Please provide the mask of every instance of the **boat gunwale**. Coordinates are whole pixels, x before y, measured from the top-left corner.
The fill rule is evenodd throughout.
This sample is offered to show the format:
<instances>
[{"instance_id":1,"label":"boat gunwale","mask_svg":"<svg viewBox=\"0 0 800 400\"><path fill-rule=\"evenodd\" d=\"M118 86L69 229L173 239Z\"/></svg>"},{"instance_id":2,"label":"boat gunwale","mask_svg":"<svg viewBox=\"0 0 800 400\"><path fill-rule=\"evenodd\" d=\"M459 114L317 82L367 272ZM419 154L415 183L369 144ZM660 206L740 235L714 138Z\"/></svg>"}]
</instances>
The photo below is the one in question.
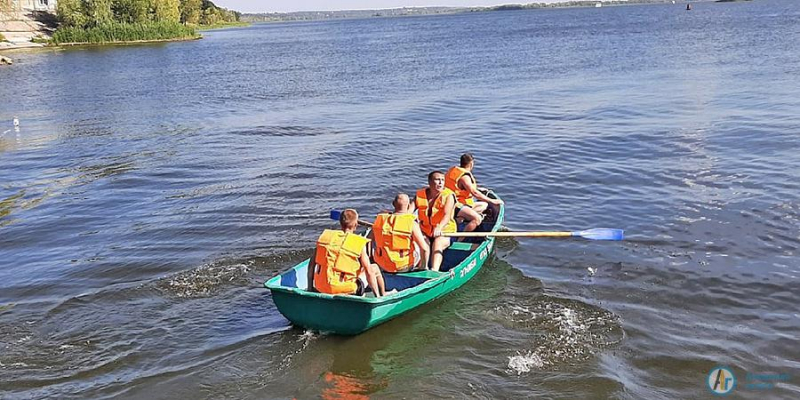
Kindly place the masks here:
<instances>
[{"instance_id":1,"label":"boat gunwale","mask_svg":"<svg viewBox=\"0 0 800 400\"><path fill-rule=\"evenodd\" d=\"M495 238L487 236L478 247L469 251L469 255L463 260L445 272L431 271L418 271L428 273L438 273L439 276L430 278L421 284L379 298L344 294L335 295L309 291L295 287L283 286L279 284L282 275L289 271L298 269L308 262L310 258L306 259L266 281L263 285L272 291L278 291L291 294L328 300L336 300L347 301L377 305L392 303L418 294L445 283L455 275L456 270L465 266L474 254L478 254L488 247L494 244ZM505 205L501 205L495 224L490 232L498 231L504 219ZM415 272L398 275L412 277ZM500 198L496 193L490 192L496 198ZM482 263L486 262L485 258Z\"/></svg>"}]
</instances>

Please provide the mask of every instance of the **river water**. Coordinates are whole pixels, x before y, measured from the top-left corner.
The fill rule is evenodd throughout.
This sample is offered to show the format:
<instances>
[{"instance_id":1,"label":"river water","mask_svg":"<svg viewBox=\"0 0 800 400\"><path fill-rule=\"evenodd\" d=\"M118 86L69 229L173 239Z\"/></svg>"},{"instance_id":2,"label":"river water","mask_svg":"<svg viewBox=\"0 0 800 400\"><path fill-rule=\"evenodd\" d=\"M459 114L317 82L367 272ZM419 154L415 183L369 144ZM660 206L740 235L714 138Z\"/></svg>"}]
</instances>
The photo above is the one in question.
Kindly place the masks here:
<instances>
[{"instance_id":1,"label":"river water","mask_svg":"<svg viewBox=\"0 0 800 400\"><path fill-rule=\"evenodd\" d=\"M425 398L712 398L705 381L714 366L728 366L738 379L732 398L800 398L800 262L800 3L788 0L754 2L662 5L520 11L440 16L276 24L210 32L196 42L12 53L16 65L0 70L0 395L5 398ZM595 227L624 228L626 242L527 239L499 241L496 259L459 292L354 338L336 337L294 328L277 311L263 282L309 255L318 232L335 224L326 217L331 208L356 207L367 219L386 206L395 192L419 189L430 170L452 166L464 150L476 154L476 177L507 200L507 228L514 230L571 230Z\"/></svg>"}]
</instances>

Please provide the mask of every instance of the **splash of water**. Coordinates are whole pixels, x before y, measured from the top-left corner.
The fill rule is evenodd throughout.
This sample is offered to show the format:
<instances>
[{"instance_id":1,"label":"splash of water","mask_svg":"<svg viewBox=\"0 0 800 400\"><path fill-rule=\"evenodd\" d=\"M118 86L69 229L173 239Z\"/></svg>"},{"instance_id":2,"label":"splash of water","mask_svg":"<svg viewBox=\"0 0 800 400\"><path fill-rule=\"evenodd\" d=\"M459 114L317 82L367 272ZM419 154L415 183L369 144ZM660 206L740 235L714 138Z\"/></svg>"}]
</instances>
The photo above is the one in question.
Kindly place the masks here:
<instances>
[{"instance_id":1,"label":"splash of water","mask_svg":"<svg viewBox=\"0 0 800 400\"><path fill-rule=\"evenodd\" d=\"M519 375L530 372L532 367L538 369L543 368L544 362L539 355L528 351L527 354L522 354L518 352L516 355L508 357L508 369L515 372Z\"/></svg>"},{"instance_id":2,"label":"splash of water","mask_svg":"<svg viewBox=\"0 0 800 400\"><path fill-rule=\"evenodd\" d=\"M616 316L608 311L577 301L546 296L528 304L508 304L500 305L490 312L490 316L508 328L517 331L531 332L532 347L527 350L515 350L515 354L508 356L507 369L509 373L520 374L527 373L534 369L555 368L562 364L585 360L601 350L622 341L623 333Z\"/></svg>"},{"instance_id":3,"label":"splash of water","mask_svg":"<svg viewBox=\"0 0 800 400\"><path fill-rule=\"evenodd\" d=\"M319 337L319 334L317 334L311 330L305 330L302 334L298 336L297 341L301 343L300 347L296 350L287 354L283 359L280 366L281 369L288 367L291 363L294 357L298 355L304 351L309 345L313 341Z\"/></svg>"},{"instance_id":4,"label":"splash of water","mask_svg":"<svg viewBox=\"0 0 800 400\"><path fill-rule=\"evenodd\" d=\"M246 279L247 274L250 270L250 265L246 264L237 264L233 265L211 265L205 266L192 270L180 273L171 277L165 278L160 281L157 286L162 290L174 296L181 298L195 298L211 296L223 287L230 284L241 283Z\"/></svg>"}]
</instances>

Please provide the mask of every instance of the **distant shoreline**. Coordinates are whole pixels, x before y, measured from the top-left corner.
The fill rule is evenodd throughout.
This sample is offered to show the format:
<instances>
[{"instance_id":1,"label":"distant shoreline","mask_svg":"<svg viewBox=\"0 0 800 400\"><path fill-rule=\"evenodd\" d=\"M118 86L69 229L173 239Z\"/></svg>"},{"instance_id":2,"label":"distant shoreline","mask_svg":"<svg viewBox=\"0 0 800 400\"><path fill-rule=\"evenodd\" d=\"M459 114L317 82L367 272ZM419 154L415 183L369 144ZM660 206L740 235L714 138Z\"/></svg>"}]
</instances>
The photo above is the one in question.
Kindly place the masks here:
<instances>
[{"instance_id":1,"label":"distant shoreline","mask_svg":"<svg viewBox=\"0 0 800 400\"><path fill-rule=\"evenodd\" d=\"M382 18L435 15L449 15L466 13L545 9L568 8L593 8L600 4L604 6L616 6L650 4L671 4L673 0L580 0L555 3L543 3L509 4L487 7L407 7L387 9L358 10L318 11L302 11L283 13L244 13L240 16L242 21L254 23L289 22L346 19ZM685 0L676 0L676 5L689 2ZM715 0L698 0L693 2L712 2ZM747 0L726 0L730 1L749 1Z\"/></svg>"},{"instance_id":2,"label":"distant shoreline","mask_svg":"<svg viewBox=\"0 0 800 400\"><path fill-rule=\"evenodd\" d=\"M247 22L230 22L228 23L220 23L212 25L204 25L198 26L198 31L206 31L223 29L236 28L243 28L251 26L251 23Z\"/></svg>"}]
</instances>

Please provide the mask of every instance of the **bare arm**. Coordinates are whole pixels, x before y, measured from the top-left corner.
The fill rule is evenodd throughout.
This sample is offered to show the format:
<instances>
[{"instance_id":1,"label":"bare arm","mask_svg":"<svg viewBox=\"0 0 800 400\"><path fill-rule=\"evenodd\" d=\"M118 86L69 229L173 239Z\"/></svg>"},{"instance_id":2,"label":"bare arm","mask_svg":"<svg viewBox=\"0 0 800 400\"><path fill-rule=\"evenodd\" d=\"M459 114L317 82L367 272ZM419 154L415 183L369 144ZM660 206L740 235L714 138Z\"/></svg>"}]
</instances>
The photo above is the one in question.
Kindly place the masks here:
<instances>
[{"instance_id":1,"label":"bare arm","mask_svg":"<svg viewBox=\"0 0 800 400\"><path fill-rule=\"evenodd\" d=\"M420 253L421 261L419 265L423 266L426 270L428 268L430 255L430 248L420 228L418 223L415 222L413 226L412 233L412 238L417 247L420 249Z\"/></svg>"},{"instance_id":2,"label":"bare arm","mask_svg":"<svg viewBox=\"0 0 800 400\"><path fill-rule=\"evenodd\" d=\"M434 237L441 236L442 231L447 224L454 218L455 196L451 195L445 199L445 205L444 210L446 215L450 216L450 218L445 218L438 224L434 228Z\"/></svg>"},{"instance_id":3,"label":"bare arm","mask_svg":"<svg viewBox=\"0 0 800 400\"><path fill-rule=\"evenodd\" d=\"M377 264L371 264L367 253L366 246L361 253L359 259L361 267L361 271L366 275L368 284L375 294L376 298L385 295L385 283L379 268Z\"/></svg>"},{"instance_id":4,"label":"bare arm","mask_svg":"<svg viewBox=\"0 0 800 400\"><path fill-rule=\"evenodd\" d=\"M366 273L367 274L369 274L369 269L370 261L369 256L367 252L367 247L365 246L360 255L359 258L360 263L362 271Z\"/></svg>"},{"instance_id":5,"label":"bare arm","mask_svg":"<svg viewBox=\"0 0 800 400\"><path fill-rule=\"evenodd\" d=\"M466 174L461 177L459 181L459 185L467 190L471 193L473 197L477 198L478 200L497 205L503 204L503 201L498 199L493 199L489 197L480 191L474 181L469 175Z\"/></svg>"}]
</instances>

